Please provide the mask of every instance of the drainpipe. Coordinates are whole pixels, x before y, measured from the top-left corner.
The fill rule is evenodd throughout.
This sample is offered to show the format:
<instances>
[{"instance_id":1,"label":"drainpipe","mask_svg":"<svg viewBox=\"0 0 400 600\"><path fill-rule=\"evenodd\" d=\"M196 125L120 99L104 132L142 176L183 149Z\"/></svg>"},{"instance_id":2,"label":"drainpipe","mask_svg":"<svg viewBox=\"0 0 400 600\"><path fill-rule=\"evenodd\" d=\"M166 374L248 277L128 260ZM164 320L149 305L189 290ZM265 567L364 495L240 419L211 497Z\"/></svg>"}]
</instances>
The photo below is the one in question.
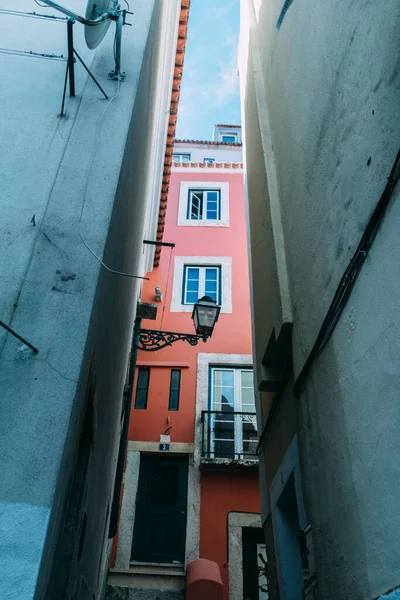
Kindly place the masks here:
<instances>
[{"instance_id":1,"label":"drainpipe","mask_svg":"<svg viewBox=\"0 0 400 600\"><path fill-rule=\"evenodd\" d=\"M126 453L127 453L129 426L132 402L134 381L138 350L138 346L142 317L136 317L133 334L128 376L128 382L125 387L123 401L125 406L123 427L120 440L118 459L115 478L113 500L111 510L109 533L109 538L113 538L116 534L118 529L120 507L121 503L121 492L124 469Z\"/></svg>"}]
</instances>

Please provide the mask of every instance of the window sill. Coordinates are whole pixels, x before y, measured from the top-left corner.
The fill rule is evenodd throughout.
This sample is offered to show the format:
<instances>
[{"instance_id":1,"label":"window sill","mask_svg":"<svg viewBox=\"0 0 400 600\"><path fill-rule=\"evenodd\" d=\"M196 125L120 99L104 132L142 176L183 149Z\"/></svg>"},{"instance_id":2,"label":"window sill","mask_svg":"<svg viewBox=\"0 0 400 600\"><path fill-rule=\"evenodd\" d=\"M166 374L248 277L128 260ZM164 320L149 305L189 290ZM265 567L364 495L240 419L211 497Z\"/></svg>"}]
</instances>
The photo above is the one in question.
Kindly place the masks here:
<instances>
[{"instance_id":1,"label":"window sill","mask_svg":"<svg viewBox=\"0 0 400 600\"><path fill-rule=\"evenodd\" d=\"M170 312L174 312L191 313L193 312L194 304L179 304L172 302L171 303L170 308ZM221 314L231 314L232 312L232 306L230 303L229 305L222 303L221 306Z\"/></svg>"},{"instance_id":2,"label":"window sill","mask_svg":"<svg viewBox=\"0 0 400 600\"><path fill-rule=\"evenodd\" d=\"M186 219L184 220L178 220L178 226L203 227L229 227L229 220L196 220Z\"/></svg>"},{"instance_id":3,"label":"window sill","mask_svg":"<svg viewBox=\"0 0 400 600\"><path fill-rule=\"evenodd\" d=\"M257 457L253 459L242 459L234 458L236 459L218 458L206 458L202 457L200 463L200 471L211 471L230 470L241 471L258 470L258 466L259 462Z\"/></svg>"},{"instance_id":4,"label":"window sill","mask_svg":"<svg viewBox=\"0 0 400 600\"><path fill-rule=\"evenodd\" d=\"M130 566L129 569L117 569L119 568L110 569L110 572L116 574L149 575L185 577L185 572L184 565L180 564L160 563L130 562Z\"/></svg>"}]
</instances>

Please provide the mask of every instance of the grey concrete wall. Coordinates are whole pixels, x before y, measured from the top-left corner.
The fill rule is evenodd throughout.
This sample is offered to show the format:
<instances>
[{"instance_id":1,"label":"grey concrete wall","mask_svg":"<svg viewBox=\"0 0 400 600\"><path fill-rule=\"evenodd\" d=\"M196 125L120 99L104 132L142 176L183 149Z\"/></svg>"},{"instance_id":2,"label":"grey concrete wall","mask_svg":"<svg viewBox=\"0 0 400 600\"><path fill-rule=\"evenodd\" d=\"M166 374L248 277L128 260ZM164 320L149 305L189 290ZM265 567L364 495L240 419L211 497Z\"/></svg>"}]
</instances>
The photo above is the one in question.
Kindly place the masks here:
<instances>
[{"instance_id":1,"label":"grey concrete wall","mask_svg":"<svg viewBox=\"0 0 400 600\"><path fill-rule=\"evenodd\" d=\"M158 590L133 588L118 586L108 585L105 600L184 600L184 592L179 590Z\"/></svg>"},{"instance_id":2,"label":"grey concrete wall","mask_svg":"<svg viewBox=\"0 0 400 600\"><path fill-rule=\"evenodd\" d=\"M356 247L370 215L384 188L399 146L400 65L399 60L400 4L395 0L379 3L367 1L322 3L293 0L279 30L275 26L284 2L256 2L258 25L252 32L262 57L264 82L272 131L270 141L274 150L293 310L293 354L295 377L299 373L314 341L343 272ZM399 294L400 268L398 236L400 217L398 189L339 323L327 347L314 366L299 402L300 440L306 507L313 526L320 594L323 599L373 599L400 584L400 550L397 537L400 527L400 483L398 461L400 441L395 423L399 422ZM273 299L277 292L274 278L259 283L261 265L259 261L253 272L254 297L270 283ZM254 305L254 322L272 319L267 301L262 316L259 298ZM246 101L246 122L255 123L251 86ZM264 235L249 220L252 248ZM245 154L252 158L258 142L246 137ZM261 200L251 192L251 175L248 171L250 212ZM256 341L256 361L260 364L262 347L269 340Z\"/></svg>"},{"instance_id":3,"label":"grey concrete wall","mask_svg":"<svg viewBox=\"0 0 400 600\"><path fill-rule=\"evenodd\" d=\"M113 62L111 31L95 53L85 49L82 26L75 24L75 47L113 100L109 106L81 66L76 63L77 97L67 100L67 117L58 118L66 63L7 54L3 56L0 169L2 181L0 243L0 318L39 348L37 356L12 337L0 329L0 453L3 461L0 488L0 594L3 599L57 598L58 563L70 493L76 480L79 443L83 429L90 430L91 442L71 558L71 578L68 598L99 597L107 542L109 505L113 489L122 395L136 301L141 281L106 272L83 244L79 233L108 266L122 272L143 275L148 261L142 242L161 184L162 149L165 139L152 103L161 98L153 94L160 52L173 57L179 5L174 2L176 19L171 18L173 44L160 39L160 3L138 1L131 3L133 27L124 29L123 66L128 76L121 86L106 79ZM3 47L66 54L65 24L1 15L0 26ZM55 13L26 0L20 0L18 10ZM86 1L64 3L83 13ZM87 515L86 534L81 537L83 513ZM166 77L165 92L170 93L170 82ZM77 556L80 539L82 544L80 561ZM0 0L1 9L9 6ZM36 227L30 222L34 214Z\"/></svg>"}]
</instances>

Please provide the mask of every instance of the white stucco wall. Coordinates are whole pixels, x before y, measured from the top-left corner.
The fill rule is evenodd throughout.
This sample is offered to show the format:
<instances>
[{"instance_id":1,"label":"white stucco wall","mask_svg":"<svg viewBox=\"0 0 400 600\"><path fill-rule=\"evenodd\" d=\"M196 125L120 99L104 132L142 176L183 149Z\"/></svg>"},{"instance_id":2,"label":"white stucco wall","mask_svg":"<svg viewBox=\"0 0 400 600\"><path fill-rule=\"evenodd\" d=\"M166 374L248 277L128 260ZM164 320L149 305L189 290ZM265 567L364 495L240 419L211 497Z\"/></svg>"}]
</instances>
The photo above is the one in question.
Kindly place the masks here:
<instances>
[{"instance_id":1,"label":"white stucco wall","mask_svg":"<svg viewBox=\"0 0 400 600\"><path fill-rule=\"evenodd\" d=\"M210 144L204 144L176 143L174 146L174 153L181 154L190 154L191 162L203 162L204 158L215 158L216 161L237 162L242 162L242 148L240 147L219 146Z\"/></svg>"},{"instance_id":2,"label":"white stucco wall","mask_svg":"<svg viewBox=\"0 0 400 600\"><path fill-rule=\"evenodd\" d=\"M2 458L2 476L0 484L0 575L2 599L31 598L44 598L69 478L73 470L85 406L89 366L96 370L96 399L93 418L94 439L88 474L85 505L92 548L83 547L82 563L87 583L93 591L101 577L97 572L107 545L107 507L112 497L122 395L135 307L141 281L108 273L85 247L79 235L113 269L131 274L144 275L154 249L143 248L142 239L155 230L159 199L180 4L177 0L165 6L157 2L131 0L132 26L123 29L123 67L128 76L120 87L106 77L113 64L113 25L101 46L92 53L84 45L82 25L75 24L75 47L112 100L109 105L79 63L75 64L77 98L66 100L66 118L59 118L66 63L2 53L0 178L2 183L0 238L0 318L39 349L37 356L0 328L0 451ZM0 32L3 48L66 55L66 24L0 14ZM53 13L29 0L19 0L17 10ZM81 13L85 11L86 0L65 0L64 4ZM0 0L0 8L10 8L6 0Z\"/></svg>"},{"instance_id":3,"label":"white stucco wall","mask_svg":"<svg viewBox=\"0 0 400 600\"><path fill-rule=\"evenodd\" d=\"M253 44L262 60L262 76L271 127L270 137L263 140L273 150L293 313L293 354L295 377L299 373L314 341L340 279L385 186L398 149L400 134L400 122L398 118L400 69L398 58L400 22L400 6L396 0L383 3L337 1L326 3L293 0L278 32L276 23L284 1L257 2L255 8L256 22L249 32L249 21L243 29L241 56L242 92L251 243L256 369L260 369L262 359L278 310L279 289L274 239L266 169L258 156L263 148L260 105L255 83ZM400 268L398 234L400 219L399 194L397 190L355 287L328 346L314 365L299 402L301 458L306 509L312 523L316 552L319 593L324 599L345 598L359 599L374 598L400 585L400 553L398 544L400 491L398 460L400 443L396 425L400 417L398 382L399 328L398 320ZM253 1L242 0L245 13Z\"/></svg>"}]
</instances>

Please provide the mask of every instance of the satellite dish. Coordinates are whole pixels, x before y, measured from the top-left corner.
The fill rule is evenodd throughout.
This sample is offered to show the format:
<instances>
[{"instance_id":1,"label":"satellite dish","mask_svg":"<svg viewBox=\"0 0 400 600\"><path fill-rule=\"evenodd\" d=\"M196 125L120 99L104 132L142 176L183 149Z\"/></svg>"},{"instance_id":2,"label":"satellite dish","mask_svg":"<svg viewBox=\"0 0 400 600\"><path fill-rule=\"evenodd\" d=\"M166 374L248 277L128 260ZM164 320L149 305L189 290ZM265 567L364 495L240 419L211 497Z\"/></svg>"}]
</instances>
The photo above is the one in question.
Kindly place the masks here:
<instances>
[{"instance_id":1,"label":"satellite dish","mask_svg":"<svg viewBox=\"0 0 400 600\"><path fill-rule=\"evenodd\" d=\"M86 43L89 49L94 49L101 43L105 36L111 23L111 19L108 19L96 25L85 25L85 29L84 31ZM93 21L98 18L101 14L106 13L112 6L112 0L88 0L85 16L86 20Z\"/></svg>"},{"instance_id":2,"label":"satellite dish","mask_svg":"<svg viewBox=\"0 0 400 600\"><path fill-rule=\"evenodd\" d=\"M112 21L116 22L116 31L114 43L114 49L115 67L109 74L109 78L114 80L121 81L125 79L125 72L121 71L121 56L122 30L124 25L132 25L126 22L126 14L134 14L122 9L118 0L88 0L87 4L85 17L80 16L69 9L62 6L53 0L41 0L46 5L56 9L69 17L69 20L76 20L85 26L85 37L86 43L89 49L94 49L101 43L105 36Z\"/></svg>"}]
</instances>

